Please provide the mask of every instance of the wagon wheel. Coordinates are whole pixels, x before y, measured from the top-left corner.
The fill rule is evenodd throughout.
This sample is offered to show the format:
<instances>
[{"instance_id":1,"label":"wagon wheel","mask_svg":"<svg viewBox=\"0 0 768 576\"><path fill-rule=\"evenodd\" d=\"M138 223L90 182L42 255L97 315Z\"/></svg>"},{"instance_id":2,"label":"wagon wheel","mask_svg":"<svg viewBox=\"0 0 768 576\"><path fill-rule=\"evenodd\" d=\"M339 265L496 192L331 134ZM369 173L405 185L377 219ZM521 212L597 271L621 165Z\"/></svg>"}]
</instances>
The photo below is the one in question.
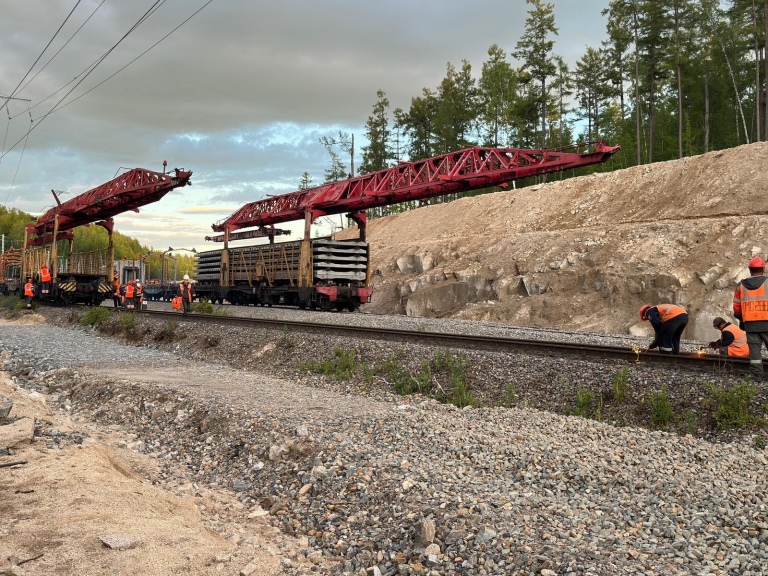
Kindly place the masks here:
<instances>
[{"instance_id":1,"label":"wagon wheel","mask_svg":"<svg viewBox=\"0 0 768 576\"><path fill-rule=\"evenodd\" d=\"M70 305L74 303L75 302L75 298L74 293L66 292L60 292L59 294L59 298L61 302L65 305Z\"/></svg>"}]
</instances>

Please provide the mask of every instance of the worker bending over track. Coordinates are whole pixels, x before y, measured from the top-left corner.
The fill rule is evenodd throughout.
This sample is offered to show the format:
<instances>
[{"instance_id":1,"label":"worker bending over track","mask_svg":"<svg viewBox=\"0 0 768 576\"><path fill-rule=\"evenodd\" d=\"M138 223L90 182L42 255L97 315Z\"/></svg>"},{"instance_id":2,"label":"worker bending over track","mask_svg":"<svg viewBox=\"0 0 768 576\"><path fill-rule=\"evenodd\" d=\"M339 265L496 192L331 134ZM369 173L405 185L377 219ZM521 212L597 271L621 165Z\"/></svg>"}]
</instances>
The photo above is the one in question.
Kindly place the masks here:
<instances>
[{"instance_id":1,"label":"worker bending over track","mask_svg":"<svg viewBox=\"0 0 768 576\"><path fill-rule=\"evenodd\" d=\"M689 319L687 312L683 307L671 304L659 304L655 306L647 305L642 306L639 311L641 320L650 322L655 332L655 340L649 345L649 349L659 348L661 354L680 354L680 339Z\"/></svg>"}]
</instances>

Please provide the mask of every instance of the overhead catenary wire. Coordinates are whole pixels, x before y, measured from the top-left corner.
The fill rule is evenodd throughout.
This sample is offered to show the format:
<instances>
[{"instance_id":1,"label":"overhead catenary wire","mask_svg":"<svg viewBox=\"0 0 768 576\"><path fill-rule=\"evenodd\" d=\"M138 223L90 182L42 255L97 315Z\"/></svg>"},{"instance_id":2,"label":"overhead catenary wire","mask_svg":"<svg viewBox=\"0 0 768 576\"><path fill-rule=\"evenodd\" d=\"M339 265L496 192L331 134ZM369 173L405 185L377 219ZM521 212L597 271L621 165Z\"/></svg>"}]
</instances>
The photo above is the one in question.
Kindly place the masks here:
<instances>
[{"instance_id":1,"label":"overhead catenary wire","mask_svg":"<svg viewBox=\"0 0 768 576\"><path fill-rule=\"evenodd\" d=\"M68 82L46 97L41 99L30 108L33 109L47 101L66 88L84 74L88 75L108 56L110 52L116 48L118 44L134 31L162 6L167 0L157 0L132 27L120 41L90 64ZM70 94L68 93L64 98ZM29 84L29 81L25 86Z\"/></svg>"},{"instance_id":2,"label":"overhead catenary wire","mask_svg":"<svg viewBox=\"0 0 768 576\"><path fill-rule=\"evenodd\" d=\"M208 0L205 4L181 23L175 28L169 32L154 44L124 66L98 84L82 94L58 108L59 110L75 102L92 91L99 87L124 70L154 48L200 12L211 3L214 1L212 0Z\"/></svg>"},{"instance_id":3,"label":"overhead catenary wire","mask_svg":"<svg viewBox=\"0 0 768 576\"><path fill-rule=\"evenodd\" d=\"M28 132L17 141L6 151L0 156L0 160L18 145L21 141L26 139L35 128L52 113L56 110L59 105L70 94L94 71L102 61L139 26L151 15L158 6L163 4L166 0L156 0L155 2L129 30L108 50L94 63L80 81L61 98L48 112L38 119L38 121L32 125Z\"/></svg>"},{"instance_id":4,"label":"overhead catenary wire","mask_svg":"<svg viewBox=\"0 0 768 576\"><path fill-rule=\"evenodd\" d=\"M102 0L88 17L69 38L49 60L36 72L34 76L27 81L22 87L18 89L19 91L23 90L32 83L39 74L49 65L90 20L106 1L107 0ZM31 107L34 108L37 104Z\"/></svg>"},{"instance_id":5,"label":"overhead catenary wire","mask_svg":"<svg viewBox=\"0 0 768 576\"><path fill-rule=\"evenodd\" d=\"M95 63L83 78L57 102L57 104L37 121L30 129L27 134L14 143L11 147L0 156L0 160L18 145L33 130L46 118L52 113L61 109L82 97L104 83L129 66L167 38L190 20L210 4L214 0L209 0L201 7L153 45L119 70L103 81L75 99L62 106L58 106L77 88L109 54L133 31L149 16L167 0L158 0L127 33Z\"/></svg>"},{"instance_id":6,"label":"overhead catenary wire","mask_svg":"<svg viewBox=\"0 0 768 576\"><path fill-rule=\"evenodd\" d=\"M6 105L17 92L24 81L34 68L35 66L51 44L74 12L82 0L78 0L76 4L56 31L51 39L32 65L16 87L0 106L0 108Z\"/></svg>"}]
</instances>

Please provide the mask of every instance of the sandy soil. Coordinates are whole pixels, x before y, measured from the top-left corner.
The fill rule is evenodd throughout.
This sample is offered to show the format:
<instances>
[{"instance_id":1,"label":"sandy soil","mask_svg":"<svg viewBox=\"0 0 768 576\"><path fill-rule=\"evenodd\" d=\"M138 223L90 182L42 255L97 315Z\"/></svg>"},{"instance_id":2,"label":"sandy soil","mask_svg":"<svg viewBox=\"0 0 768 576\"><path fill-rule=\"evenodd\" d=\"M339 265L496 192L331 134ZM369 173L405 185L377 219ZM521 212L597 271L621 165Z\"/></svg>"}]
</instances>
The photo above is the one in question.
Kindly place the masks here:
<instances>
[{"instance_id":1,"label":"sandy soil","mask_svg":"<svg viewBox=\"0 0 768 576\"><path fill-rule=\"evenodd\" d=\"M11 448L0 453L0 574L31 575L183 575L244 574L270 575L283 573L282 562L301 564L300 541L288 539L269 524L267 513L257 507L246 509L231 492L208 490L189 482L182 469L170 478L161 472L157 461L130 449L134 437L118 427L103 428L82 419L72 418L61 410L52 411L46 402L47 396L17 388L6 373L0 371L0 397L13 399L13 407L6 421L0 423L0 448ZM41 317L25 316L20 322L39 322ZM110 537L119 548L109 548Z\"/></svg>"}]
</instances>

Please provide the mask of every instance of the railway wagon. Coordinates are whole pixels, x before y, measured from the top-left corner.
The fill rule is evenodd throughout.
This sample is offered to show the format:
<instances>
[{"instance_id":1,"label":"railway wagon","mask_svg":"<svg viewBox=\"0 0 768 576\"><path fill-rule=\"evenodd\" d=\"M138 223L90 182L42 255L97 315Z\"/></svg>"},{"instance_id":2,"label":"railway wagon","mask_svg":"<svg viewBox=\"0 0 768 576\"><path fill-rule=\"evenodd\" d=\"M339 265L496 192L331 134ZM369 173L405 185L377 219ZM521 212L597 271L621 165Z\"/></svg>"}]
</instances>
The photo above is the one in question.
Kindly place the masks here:
<instances>
[{"instance_id":1,"label":"railway wagon","mask_svg":"<svg viewBox=\"0 0 768 576\"><path fill-rule=\"evenodd\" d=\"M12 247L10 249L0 254L0 295L4 295L17 294L20 289L20 284L19 280L21 263L21 252Z\"/></svg>"},{"instance_id":2,"label":"railway wagon","mask_svg":"<svg viewBox=\"0 0 768 576\"><path fill-rule=\"evenodd\" d=\"M26 276L31 277L36 287L36 300L57 304L71 304L78 303L90 305L100 305L104 299L111 297L113 290L110 263L112 251L111 242L108 248L78 253L72 252L71 240L68 254L52 250L50 245L39 247L27 247L22 253L22 265ZM44 264L52 271L50 281L46 282L40 272ZM52 262L56 262L55 268Z\"/></svg>"},{"instance_id":3,"label":"railway wagon","mask_svg":"<svg viewBox=\"0 0 768 576\"><path fill-rule=\"evenodd\" d=\"M228 249L228 254L223 250L208 251L197 254L197 271L195 277L195 291L198 297L221 303L226 300L235 305L284 305L310 309L355 311L360 305L370 301L372 291L369 287L369 248L366 242L358 240L332 240L327 237L311 240L311 256L312 286L299 286L302 241L247 246Z\"/></svg>"}]
</instances>

